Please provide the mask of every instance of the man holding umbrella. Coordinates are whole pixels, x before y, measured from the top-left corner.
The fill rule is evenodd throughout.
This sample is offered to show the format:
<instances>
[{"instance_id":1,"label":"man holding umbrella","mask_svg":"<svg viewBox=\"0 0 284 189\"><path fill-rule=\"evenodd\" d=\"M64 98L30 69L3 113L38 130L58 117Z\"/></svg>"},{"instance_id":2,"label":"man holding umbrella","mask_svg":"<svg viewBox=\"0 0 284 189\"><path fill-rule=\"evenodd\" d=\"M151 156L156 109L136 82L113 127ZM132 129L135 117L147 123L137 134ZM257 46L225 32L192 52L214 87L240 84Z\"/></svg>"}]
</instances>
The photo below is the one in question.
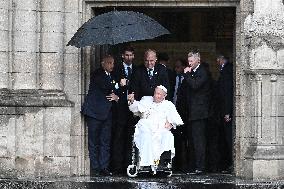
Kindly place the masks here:
<instances>
[{"instance_id":1,"label":"man holding umbrella","mask_svg":"<svg viewBox=\"0 0 284 189\"><path fill-rule=\"evenodd\" d=\"M133 74L136 68L133 64L134 56L134 48L130 46L123 47L122 56L123 61L115 66L114 73L116 77L120 82L120 86L118 91L119 98L118 102L115 107L115 114L114 112L115 119L113 125L112 134L113 132L112 141L112 154L111 161L112 169L114 174L119 174L126 173L126 169L128 165L128 157L131 154L129 149L131 145L131 129L135 124L133 114L128 107L128 103L127 96L129 92L130 88L129 87L129 83L132 82Z\"/></svg>"}]
</instances>

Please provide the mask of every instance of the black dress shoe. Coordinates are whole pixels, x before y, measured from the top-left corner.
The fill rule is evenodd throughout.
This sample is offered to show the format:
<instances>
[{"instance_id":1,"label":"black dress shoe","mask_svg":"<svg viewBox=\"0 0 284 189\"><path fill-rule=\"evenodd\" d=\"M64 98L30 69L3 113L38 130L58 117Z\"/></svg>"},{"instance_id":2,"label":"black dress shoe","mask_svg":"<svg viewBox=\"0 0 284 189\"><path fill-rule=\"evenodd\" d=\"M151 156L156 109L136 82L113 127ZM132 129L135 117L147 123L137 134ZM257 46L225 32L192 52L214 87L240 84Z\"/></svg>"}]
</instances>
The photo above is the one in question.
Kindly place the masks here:
<instances>
[{"instance_id":1,"label":"black dress shoe","mask_svg":"<svg viewBox=\"0 0 284 189\"><path fill-rule=\"evenodd\" d=\"M204 171L202 170L197 170L199 169L195 170L196 175L200 175L204 173Z\"/></svg>"},{"instance_id":2,"label":"black dress shoe","mask_svg":"<svg viewBox=\"0 0 284 189\"><path fill-rule=\"evenodd\" d=\"M202 170L197 169L193 171L187 173L187 175L200 175L204 173L204 171Z\"/></svg>"},{"instance_id":3,"label":"black dress shoe","mask_svg":"<svg viewBox=\"0 0 284 189\"><path fill-rule=\"evenodd\" d=\"M100 175L105 176L112 176L113 174L107 169L103 169L100 171Z\"/></svg>"}]
</instances>

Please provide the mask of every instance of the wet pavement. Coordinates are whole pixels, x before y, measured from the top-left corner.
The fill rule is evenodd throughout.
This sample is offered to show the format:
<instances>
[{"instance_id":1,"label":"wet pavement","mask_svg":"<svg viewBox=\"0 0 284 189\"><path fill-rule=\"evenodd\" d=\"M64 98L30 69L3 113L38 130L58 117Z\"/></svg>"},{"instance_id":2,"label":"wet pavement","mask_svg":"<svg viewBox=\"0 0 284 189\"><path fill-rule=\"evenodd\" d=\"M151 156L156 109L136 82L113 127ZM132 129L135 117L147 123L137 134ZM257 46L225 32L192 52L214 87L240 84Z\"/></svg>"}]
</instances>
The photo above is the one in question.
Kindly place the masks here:
<instances>
[{"instance_id":1,"label":"wet pavement","mask_svg":"<svg viewBox=\"0 0 284 189\"><path fill-rule=\"evenodd\" d=\"M154 176L144 176L135 178L131 178L124 176L103 177L99 177L91 178L87 176L85 177L75 177L55 179L0 179L0 189L62 189L260 189L264 188L275 189L284 189L284 180L276 181L256 181L240 179L228 174L221 174L195 175L174 174L169 178Z\"/></svg>"}]
</instances>

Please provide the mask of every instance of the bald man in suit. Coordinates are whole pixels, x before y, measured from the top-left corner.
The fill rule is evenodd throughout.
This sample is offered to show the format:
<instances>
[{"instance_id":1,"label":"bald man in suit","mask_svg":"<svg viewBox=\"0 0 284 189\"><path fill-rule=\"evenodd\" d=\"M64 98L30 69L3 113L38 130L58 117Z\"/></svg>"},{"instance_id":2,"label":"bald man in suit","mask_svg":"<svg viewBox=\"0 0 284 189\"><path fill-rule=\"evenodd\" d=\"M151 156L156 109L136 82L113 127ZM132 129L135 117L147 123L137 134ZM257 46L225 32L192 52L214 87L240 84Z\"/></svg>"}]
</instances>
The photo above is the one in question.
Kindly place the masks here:
<instances>
[{"instance_id":1,"label":"bald man in suit","mask_svg":"<svg viewBox=\"0 0 284 189\"><path fill-rule=\"evenodd\" d=\"M114 65L114 60L112 56L109 55L104 57L101 63L102 68L97 69L91 74L91 78L88 93L83 104L81 112L85 117L87 123L88 129L88 146L91 168L91 176L97 176L99 175L110 176L113 174L109 171L110 151L111 132L112 120L112 106L114 101L118 101L119 97L115 94L116 86L117 85L111 73L113 69Z\"/></svg>"},{"instance_id":2,"label":"bald man in suit","mask_svg":"<svg viewBox=\"0 0 284 189\"><path fill-rule=\"evenodd\" d=\"M136 100L140 100L143 96L153 96L155 88L159 85L162 85L168 89L169 89L169 84L168 73L166 67L160 64L156 64L157 60L156 50L149 49L145 52L144 57L144 65L141 66L137 68L134 74L135 74L135 78L133 78L133 82L131 84L131 91L134 92L135 98Z\"/></svg>"}]
</instances>

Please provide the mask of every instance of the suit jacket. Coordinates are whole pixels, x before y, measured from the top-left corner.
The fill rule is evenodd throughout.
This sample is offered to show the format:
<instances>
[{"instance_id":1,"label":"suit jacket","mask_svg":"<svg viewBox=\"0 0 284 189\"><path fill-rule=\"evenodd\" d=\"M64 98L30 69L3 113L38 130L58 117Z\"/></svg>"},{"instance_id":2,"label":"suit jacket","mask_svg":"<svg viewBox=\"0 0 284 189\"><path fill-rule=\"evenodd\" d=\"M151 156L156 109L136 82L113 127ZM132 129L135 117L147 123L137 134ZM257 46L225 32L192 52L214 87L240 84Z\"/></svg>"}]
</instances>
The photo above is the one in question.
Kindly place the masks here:
<instances>
[{"instance_id":1,"label":"suit jacket","mask_svg":"<svg viewBox=\"0 0 284 189\"><path fill-rule=\"evenodd\" d=\"M187 92L188 114L188 119L191 120L195 120L204 119L208 118L209 114L209 104L210 86L210 82L208 72L201 63L200 65L195 72L188 72L184 74L184 80L186 81L187 85Z\"/></svg>"},{"instance_id":2,"label":"suit jacket","mask_svg":"<svg viewBox=\"0 0 284 189\"><path fill-rule=\"evenodd\" d=\"M117 89L117 91L120 99L119 99L118 103L126 102L127 104L127 93L129 93L130 87L130 83L132 82L134 75L135 69L136 71L136 66L132 64L132 74L129 76L127 76L127 75L124 68L123 63L119 63L114 69L113 74L118 82L120 82L120 80L124 78L128 80L128 84L125 86L120 86L118 91Z\"/></svg>"},{"instance_id":3,"label":"suit jacket","mask_svg":"<svg viewBox=\"0 0 284 189\"><path fill-rule=\"evenodd\" d=\"M188 101L187 103L188 89L187 83L184 79L177 91L177 97L176 104L176 108L180 115L184 123L186 124L188 120Z\"/></svg>"},{"instance_id":4,"label":"suit jacket","mask_svg":"<svg viewBox=\"0 0 284 189\"><path fill-rule=\"evenodd\" d=\"M170 101L173 101L174 93L175 91L176 77L177 76L175 72L169 68L167 68L168 75L169 81L169 85L168 92L167 96Z\"/></svg>"},{"instance_id":5,"label":"suit jacket","mask_svg":"<svg viewBox=\"0 0 284 189\"><path fill-rule=\"evenodd\" d=\"M220 72L220 75L217 82L217 91L218 105L220 112L221 116L223 116L227 114L232 115L233 107L233 65L230 63L226 63Z\"/></svg>"},{"instance_id":6,"label":"suit jacket","mask_svg":"<svg viewBox=\"0 0 284 189\"><path fill-rule=\"evenodd\" d=\"M120 86L118 90L117 91L117 95L119 96L119 100L115 105L114 111L115 109L115 116L114 114L115 121L116 121L122 124L127 123L129 115L133 114L129 111L127 97L127 95L133 91L130 88L130 83L132 82L134 75L135 69L136 71L136 66L132 64L132 73L128 78L124 68L123 63L119 63L114 69L113 74L114 74L117 81L120 82L120 80L124 78L128 79L128 84L125 86Z\"/></svg>"},{"instance_id":7,"label":"suit jacket","mask_svg":"<svg viewBox=\"0 0 284 189\"><path fill-rule=\"evenodd\" d=\"M133 82L131 82L131 90L134 92L136 100L140 100L143 96L153 96L156 86L161 85L162 85L168 89L169 89L169 84L168 73L166 67L160 64L156 64L154 68L154 72L151 80L148 75L147 68L143 65L137 68L134 74Z\"/></svg>"},{"instance_id":8,"label":"suit jacket","mask_svg":"<svg viewBox=\"0 0 284 189\"><path fill-rule=\"evenodd\" d=\"M100 68L91 73L90 83L88 93L83 104L81 111L81 113L90 117L92 117L99 120L105 120L111 112L112 102L108 101L106 97L108 95L112 92L115 92L115 80L108 77L104 70Z\"/></svg>"}]
</instances>

